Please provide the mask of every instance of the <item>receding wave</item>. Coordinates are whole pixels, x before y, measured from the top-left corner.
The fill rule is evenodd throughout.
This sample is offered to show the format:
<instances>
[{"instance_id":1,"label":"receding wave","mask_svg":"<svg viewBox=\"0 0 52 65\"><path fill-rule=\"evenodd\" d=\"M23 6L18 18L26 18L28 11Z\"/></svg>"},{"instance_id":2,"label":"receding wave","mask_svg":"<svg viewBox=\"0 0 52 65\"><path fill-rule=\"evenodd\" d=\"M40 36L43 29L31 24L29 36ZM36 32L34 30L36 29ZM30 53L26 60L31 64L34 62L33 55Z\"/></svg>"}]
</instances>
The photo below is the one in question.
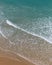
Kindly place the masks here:
<instances>
[{"instance_id":1,"label":"receding wave","mask_svg":"<svg viewBox=\"0 0 52 65\"><path fill-rule=\"evenodd\" d=\"M22 28L21 28L10 21L8 20L6 20L6 23L11 26L15 28L17 28L25 32L34 36L35 36L39 37L52 44L52 42L44 37L36 34L34 33L28 32L30 31L25 30Z\"/></svg>"},{"instance_id":2,"label":"receding wave","mask_svg":"<svg viewBox=\"0 0 52 65\"><path fill-rule=\"evenodd\" d=\"M9 25L14 27L17 28L17 26L13 24L13 23L8 20L6 20L7 24L9 24Z\"/></svg>"},{"instance_id":3,"label":"receding wave","mask_svg":"<svg viewBox=\"0 0 52 65\"><path fill-rule=\"evenodd\" d=\"M0 34L5 38L7 39L7 37L3 34L1 30L0 29Z\"/></svg>"},{"instance_id":4,"label":"receding wave","mask_svg":"<svg viewBox=\"0 0 52 65\"><path fill-rule=\"evenodd\" d=\"M1 41L1 43L0 46L3 50L7 50L8 51L8 50L14 53L19 55L19 56L22 56L24 58L30 61L32 60L32 62L37 63L37 65L39 64L40 61L40 65L42 65L42 63L43 61L42 61L42 57L44 61L46 59L43 54L45 53L46 56L47 57L47 54L46 51L48 51L48 53L50 53L48 50L50 49L52 49L52 47L49 46L50 44L48 44L48 42L51 43L51 42L49 42L49 40L46 39L44 37L38 36L38 35L34 34L25 30L23 28L21 28L15 24L8 20L6 20L6 22L5 23L3 23L3 25L1 25L2 27L1 31L0 32L4 38L7 38L7 40L5 39L3 40L3 38L1 40L3 40L3 42ZM11 32L12 30L17 29L12 36L10 36L10 38L7 37L8 34L10 35L13 33ZM8 32L9 30L11 33ZM48 49L47 47L49 47ZM40 57L40 55L42 56ZM52 50L49 50L52 51ZM41 61L38 60L41 60ZM37 56L39 56L37 57ZM39 59L37 60L37 59ZM16 26L15 26L16 25ZM12 29L11 28L12 28ZM2 30L3 29L3 30ZM10 29L11 29L11 30ZM7 32L7 33L6 32ZM5 33L6 33L6 34ZM47 41L47 42L46 42ZM11 44L12 43L12 44ZM30 59L30 60L29 59ZM45 61L46 62L46 61ZM37 63L38 62L38 63ZM44 65L45 65L45 64Z\"/></svg>"}]
</instances>

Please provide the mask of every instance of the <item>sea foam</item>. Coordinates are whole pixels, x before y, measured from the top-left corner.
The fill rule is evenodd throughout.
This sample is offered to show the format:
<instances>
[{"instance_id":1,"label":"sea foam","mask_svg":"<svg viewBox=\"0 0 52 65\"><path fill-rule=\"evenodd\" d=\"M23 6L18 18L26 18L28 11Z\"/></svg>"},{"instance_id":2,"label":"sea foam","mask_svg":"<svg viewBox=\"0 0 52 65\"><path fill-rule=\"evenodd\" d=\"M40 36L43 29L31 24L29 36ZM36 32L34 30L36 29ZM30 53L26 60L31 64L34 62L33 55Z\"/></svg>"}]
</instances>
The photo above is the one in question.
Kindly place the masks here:
<instances>
[{"instance_id":1,"label":"sea foam","mask_svg":"<svg viewBox=\"0 0 52 65\"><path fill-rule=\"evenodd\" d=\"M0 34L5 38L7 39L7 37L3 34L1 30L0 29Z\"/></svg>"},{"instance_id":2,"label":"sea foam","mask_svg":"<svg viewBox=\"0 0 52 65\"><path fill-rule=\"evenodd\" d=\"M6 20L6 22L7 24L16 28L17 28L17 26L13 24L13 23L8 20Z\"/></svg>"},{"instance_id":3,"label":"sea foam","mask_svg":"<svg viewBox=\"0 0 52 65\"><path fill-rule=\"evenodd\" d=\"M7 20L6 19L6 23L11 26L15 28L21 29L20 30L32 35L35 36L39 37L52 44L52 41L51 41L40 35L33 33L23 29L24 28L21 28L18 26L12 23L11 21Z\"/></svg>"}]
</instances>

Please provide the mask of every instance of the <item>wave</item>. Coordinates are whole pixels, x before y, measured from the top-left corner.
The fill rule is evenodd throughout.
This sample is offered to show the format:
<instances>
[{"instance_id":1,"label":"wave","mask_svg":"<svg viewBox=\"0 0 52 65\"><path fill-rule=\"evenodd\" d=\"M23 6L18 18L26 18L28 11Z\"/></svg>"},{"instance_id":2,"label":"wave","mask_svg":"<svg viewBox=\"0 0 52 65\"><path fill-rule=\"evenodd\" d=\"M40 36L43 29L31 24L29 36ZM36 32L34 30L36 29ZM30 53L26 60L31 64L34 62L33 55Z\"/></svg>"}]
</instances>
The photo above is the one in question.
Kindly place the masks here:
<instances>
[{"instance_id":1,"label":"wave","mask_svg":"<svg viewBox=\"0 0 52 65\"><path fill-rule=\"evenodd\" d=\"M13 23L8 20L6 20L6 22L7 24L16 28L17 28L17 26L13 24Z\"/></svg>"},{"instance_id":2,"label":"wave","mask_svg":"<svg viewBox=\"0 0 52 65\"><path fill-rule=\"evenodd\" d=\"M12 44L15 44L9 40L2 32L0 29L0 34Z\"/></svg>"},{"instance_id":3,"label":"wave","mask_svg":"<svg viewBox=\"0 0 52 65\"><path fill-rule=\"evenodd\" d=\"M6 39L8 38L3 34L1 30L0 29L0 34Z\"/></svg>"},{"instance_id":4,"label":"wave","mask_svg":"<svg viewBox=\"0 0 52 65\"><path fill-rule=\"evenodd\" d=\"M51 44L52 44L52 41L51 41L40 35L33 33L23 29L24 28L21 28L10 21L8 20L6 20L6 23L11 26L15 28L20 29L20 30L32 35L35 36L39 37L43 39Z\"/></svg>"}]
</instances>

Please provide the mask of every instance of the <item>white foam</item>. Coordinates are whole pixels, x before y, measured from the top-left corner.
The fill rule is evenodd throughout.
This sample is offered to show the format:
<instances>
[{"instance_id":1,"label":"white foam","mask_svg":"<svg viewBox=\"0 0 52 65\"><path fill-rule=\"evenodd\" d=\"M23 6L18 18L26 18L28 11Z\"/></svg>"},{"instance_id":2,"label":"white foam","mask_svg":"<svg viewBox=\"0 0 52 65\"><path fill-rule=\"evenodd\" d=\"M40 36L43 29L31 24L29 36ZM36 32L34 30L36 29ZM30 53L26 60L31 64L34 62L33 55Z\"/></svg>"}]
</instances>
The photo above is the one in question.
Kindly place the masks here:
<instances>
[{"instance_id":1,"label":"white foam","mask_svg":"<svg viewBox=\"0 0 52 65\"><path fill-rule=\"evenodd\" d=\"M49 43L52 44L52 41L51 41L40 35L40 36L36 34L29 32L23 29L20 29L23 31L34 36L35 36L39 37L43 39Z\"/></svg>"},{"instance_id":2,"label":"white foam","mask_svg":"<svg viewBox=\"0 0 52 65\"><path fill-rule=\"evenodd\" d=\"M25 32L34 36L35 36L39 37L43 39L49 43L52 44L52 41L51 41L40 35L40 36L31 32L29 32L23 29L18 27L18 29L20 29Z\"/></svg>"},{"instance_id":3,"label":"white foam","mask_svg":"<svg viewBox=\"0 0 52 65\"><path fill-rule=\"evenodd\" d=\"M17 26L13 24L13 23L8 20L6 20L6 22L7 24L16 28L17 28Z\"/></svg>"},{"instance_id":4,"label":"white foam","mask_svg":"<svg viewBox=\"0 0 52 65\"><path fill-rule=\"evenodd\" d=\"M3 34L1 30L0 29L0 34L5 38L7 39L7 37Z\"/></svg>"},{"instance_id":5,"label":"white foam","mask_svg":"<svg viewBox=\"0 0 52 65\"><path fill-rule=\"evenodd\" d=\"M14 43L10 41L2 32L0 29L0 34L6 39L8 39L8 40L11 44L15 44Z\"/></svg>"},{"instance_id":6,"label":"white foam","mask_svg":"<svg viewBox=\"0 0 52 65\"><path fill-rule=\"evenodd\" d=\"M35 36L39 37L43 39L51 44L52 44L52 41L51 41L40 35L38 35L36 34L23 29L24 28L20 28L19 26L13 24L11 21L7 20L6 19L6 23L9 25L15 27L13 28L17 28L25 32L34 36Z\"/></svg>"}]
</instances>

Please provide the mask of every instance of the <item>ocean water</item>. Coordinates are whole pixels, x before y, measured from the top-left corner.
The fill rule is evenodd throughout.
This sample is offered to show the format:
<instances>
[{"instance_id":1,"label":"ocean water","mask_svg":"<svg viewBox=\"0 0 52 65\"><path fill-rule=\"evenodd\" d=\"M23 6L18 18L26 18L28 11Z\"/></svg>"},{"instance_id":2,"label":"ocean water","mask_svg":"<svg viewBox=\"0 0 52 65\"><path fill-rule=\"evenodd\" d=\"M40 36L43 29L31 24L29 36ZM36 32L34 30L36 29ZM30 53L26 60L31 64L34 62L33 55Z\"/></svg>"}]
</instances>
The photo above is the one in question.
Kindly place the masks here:
<instances>
[{"instance_id":1,"label":"ocean water","mask_svg":"<svg viewBox=\"0 0 52 65\"><path fill-rule=\"evenodd\" d=\"M6 22L8 21L8 25L9 23L12 27L12 23L15 28L16 28L16 27L21 29L21 30L31 34L42 38L51 43L52 43L52 6L51 8L52 4L52 1L50 0L51 1L47 0L43 0L45 1L41 0L37 1L39 0L14 0L16 1L11 0L7 1L9 0L2 1L4 0L0 0L0 20L1 24L3 21ZM4 35L4 32L3 33Z\"/></svg>"},{"instance_id":2,"label":"ocean water","mask_svg":"<svg viewBox=\"0 0 52 65\"><path fill-rule=\"evenodd\" d=\"M46 65L51 65L50 62L52 62L52 0L48 1L50 0L0 0L0 34L1 34L0 36L0 48L4 49L2 50L7 50L12 51L17 54L25 58L25 59L28 58L26 59L33 61L31 62L35 62L37 65L41 64L39 65L44 65L48 64ZM4 42L1 41L2 39Z\"/></svg>"}]
</instances>

